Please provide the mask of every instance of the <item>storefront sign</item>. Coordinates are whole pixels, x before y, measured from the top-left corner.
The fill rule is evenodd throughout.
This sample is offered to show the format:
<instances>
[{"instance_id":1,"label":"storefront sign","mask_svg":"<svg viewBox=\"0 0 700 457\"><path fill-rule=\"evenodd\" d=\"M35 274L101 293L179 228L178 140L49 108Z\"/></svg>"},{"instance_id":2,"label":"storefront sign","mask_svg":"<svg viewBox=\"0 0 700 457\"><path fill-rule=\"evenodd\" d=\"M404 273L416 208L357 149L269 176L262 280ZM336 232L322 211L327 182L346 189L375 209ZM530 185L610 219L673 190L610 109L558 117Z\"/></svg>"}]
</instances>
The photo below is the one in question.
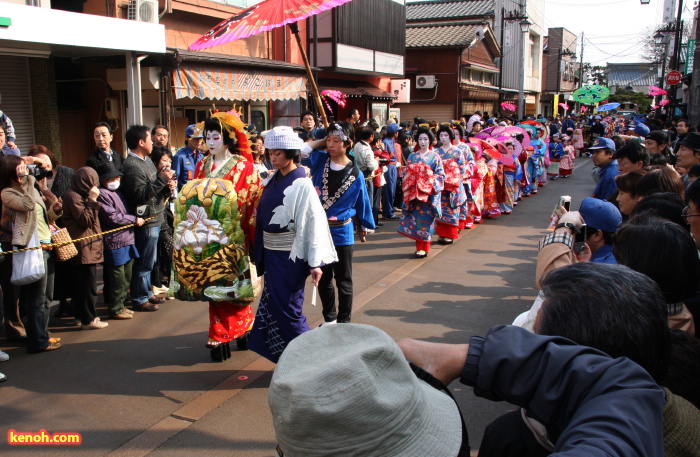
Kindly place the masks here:
<instances>
[{"instance_id":1,"label":"storefront sign","mask_svg":"<svg viewBox=\"0 0 700 457\"><path fill-rule=\"evenodd\" d=\"M301 76L273 73L257 70L250 70L202 65L183 65L174 71L174 82L176 98L187 98L234 100L282 100L306 98L306 78Z\"/></svg>"},{"instance_id":2,"label":"storefront sign","mask_svg":"<svg viewBox=\"0 0 700 457\"><path fill-rule=\"evenodd\" d=\"M696 39L690 39L687 44L686 52L685 67L684 74L692 73L693 69L694 60L695 52L695 47Z\"/></svg>"}]
</instances>

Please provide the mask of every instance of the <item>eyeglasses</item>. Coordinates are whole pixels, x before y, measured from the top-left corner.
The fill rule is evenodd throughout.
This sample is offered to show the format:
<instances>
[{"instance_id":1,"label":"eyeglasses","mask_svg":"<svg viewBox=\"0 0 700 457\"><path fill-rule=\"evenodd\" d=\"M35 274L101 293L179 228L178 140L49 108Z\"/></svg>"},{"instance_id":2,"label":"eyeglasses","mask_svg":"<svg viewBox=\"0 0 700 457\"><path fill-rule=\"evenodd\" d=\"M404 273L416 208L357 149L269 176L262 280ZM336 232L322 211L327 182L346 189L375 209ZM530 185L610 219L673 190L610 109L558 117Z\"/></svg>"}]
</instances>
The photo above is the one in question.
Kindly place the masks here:
<instances>
[{"instance_id":1,"label":"eyeglasses","mask_svg":"<svg viewBox=\"0 0 700 457\"><path fill-rule=\"evenodd\" d=\"M696 217L700 216L700 214L689 214L690 212L690 208L689 206L685 206L682 211L681 215L685 220L687 224L688 222L688 218L692 217Z\"/></svg>"}]
</instances>

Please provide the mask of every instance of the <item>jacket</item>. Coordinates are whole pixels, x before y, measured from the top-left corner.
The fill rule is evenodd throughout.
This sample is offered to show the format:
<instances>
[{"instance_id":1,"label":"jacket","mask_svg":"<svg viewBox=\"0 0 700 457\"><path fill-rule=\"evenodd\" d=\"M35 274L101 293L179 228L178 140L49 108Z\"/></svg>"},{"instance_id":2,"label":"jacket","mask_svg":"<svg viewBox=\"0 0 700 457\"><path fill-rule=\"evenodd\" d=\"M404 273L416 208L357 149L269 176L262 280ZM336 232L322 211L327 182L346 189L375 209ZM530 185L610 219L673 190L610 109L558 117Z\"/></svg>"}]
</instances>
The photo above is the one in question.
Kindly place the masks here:
<instances>
[{"instance_id":1,"label":"jacket","mask_svg":"<svg viewBox=\"0 0 700 457\"><path fill-rule=\"evenodd\" d=\"M98 147L95 150L87 160L85 165L95 169L100 163L109 162L106 156ZM121 171L123 164L125 160L122 155L118 152L111 149L112 155L113 164L117 170Z\"/></svg>"},{"instance_id":2,"label":"jacket","mask_svg":"<svg viewBox=\"0 0 700 457\"><path fill-rule=\"evenodd\" d=\"M89 167L83 167L75 172L70 189L66 191L63 198L64 210L63 222L73 240L92 235L102 232L98 214L102 206L99 202L93 201L87 198L89 190L94 186L99 186L97 171ZM95 264L103 262L103 238L99 236L75 243L79 254L68 262L79 264Z\"/></svg>"},{"instance_id":3,"label":"jacket","mask_svg":"<svg viewBox=\"0 0 700 457\"><path fill-rule=\"evenodd\" d=\"M126 160L122 171L121 188L125 197L126 208L132 214L136 214L136 208L142 205L148 205L148 211L144 217L157 216L147 222L141 227L146 228L161 226L164 221L164 200L161 193L167 186L168 180L159 176L154 163L148 158L143 159L130 152Z\"/></svg>"},{"instance_id":4,"label":"jacket","mask_svg":"<svg viewBox=\"0 0 700 457\"><path fill-rule=\"evenodd\" d=\"M19 246L25 246L28 244L37 224L37 214L35 204L39 204L44 210L44 214L47 218L47 223L52 222L63 214L62 211L58 213L54 212L53 205L46 207L40 194L34 186L36 179L32 176L27 176L20 184L16 184L3 190L1 194L3 209L8 220L12 221L12 245ZM6 230L10 227L2 227Z\"/></svg>"},{"instance_id":5,"label":"jacket","mask_svg":"<svg viewBox=\"0 0 700 457\"><path fill-rule=\"evenodd\" d=\"M616 456L623 457L631 456L664 457L663 418L665 394L646 371L627 358L613 359L597 350L577 345L566 338L537 335L515 326L495 326L486 337L472 337L461 377L461 383L474 387L475 395L497 401L504 401L526 408L531 416L546 426L551 437L557 437L553 456Z\"/></svg>"},{"instance_id":6,"label":"jacket","mask_svg":"<svg viewBox=\"0 0 700 457\"><path fill-rule=\"evenodd\" d=\"M136 223L137 217L127 213L124 203L124 197L121 190L112 191L100 186L100 195L97 200L101 205L99 213L100 224L103 232L127 225ZM114 250L127 246L135 244L134 227L103 235L105 249Z\"/></svg>"}]
</instances>

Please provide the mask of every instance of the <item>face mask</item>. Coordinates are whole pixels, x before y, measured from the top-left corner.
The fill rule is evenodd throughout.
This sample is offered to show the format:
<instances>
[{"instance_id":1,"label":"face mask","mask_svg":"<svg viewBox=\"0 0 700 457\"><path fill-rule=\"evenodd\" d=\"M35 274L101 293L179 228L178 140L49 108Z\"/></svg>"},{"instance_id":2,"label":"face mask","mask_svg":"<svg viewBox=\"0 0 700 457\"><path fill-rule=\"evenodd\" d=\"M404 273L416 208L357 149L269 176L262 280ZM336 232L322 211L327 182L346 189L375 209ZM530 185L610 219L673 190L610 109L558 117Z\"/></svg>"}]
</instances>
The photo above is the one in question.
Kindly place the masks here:
<instances>
[{"instance_id":1,"label":"face mask","mask_svg":"<svg viewBox=\"0 0 700 457\"><path fill-rule=\"evenodd\" d=\"M112 191L116 191L120 186L120 181L115 181L117 182L111 182L107 184L107 188Z\"/></svg>"}]
</instances>

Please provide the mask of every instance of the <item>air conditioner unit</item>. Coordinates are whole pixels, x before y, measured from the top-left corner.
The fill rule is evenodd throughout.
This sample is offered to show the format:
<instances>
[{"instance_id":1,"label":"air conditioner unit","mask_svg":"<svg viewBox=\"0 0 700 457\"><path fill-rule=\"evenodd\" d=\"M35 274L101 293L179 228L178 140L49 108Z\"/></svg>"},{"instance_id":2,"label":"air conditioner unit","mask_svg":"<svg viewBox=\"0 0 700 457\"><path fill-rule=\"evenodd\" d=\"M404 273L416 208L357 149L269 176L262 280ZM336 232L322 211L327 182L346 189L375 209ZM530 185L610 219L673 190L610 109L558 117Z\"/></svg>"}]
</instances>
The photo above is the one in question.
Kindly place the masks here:
<instances>
[{"instance_id":1,"label":"air conditioner unit","mask_svg":"<svg viewBox=\"0 0 700 457\"><path fill-rule=\"evenodd\" d=\"M159 21L158 18L158 0L130 0L128 8L128 19L143 22L155 23L156 25Z\"/></svg>"},{"instance_id":2,"label":"air conditioner unit","mask_svg":"<svg viewBox=\"0 0 700 457\"><path fill-rule=\"evenodd\" d=\"M430 89L434 88L436 84L436 80L434 75L418 75L416 78L416 89Z\"/></svg>"}]
</instances>

